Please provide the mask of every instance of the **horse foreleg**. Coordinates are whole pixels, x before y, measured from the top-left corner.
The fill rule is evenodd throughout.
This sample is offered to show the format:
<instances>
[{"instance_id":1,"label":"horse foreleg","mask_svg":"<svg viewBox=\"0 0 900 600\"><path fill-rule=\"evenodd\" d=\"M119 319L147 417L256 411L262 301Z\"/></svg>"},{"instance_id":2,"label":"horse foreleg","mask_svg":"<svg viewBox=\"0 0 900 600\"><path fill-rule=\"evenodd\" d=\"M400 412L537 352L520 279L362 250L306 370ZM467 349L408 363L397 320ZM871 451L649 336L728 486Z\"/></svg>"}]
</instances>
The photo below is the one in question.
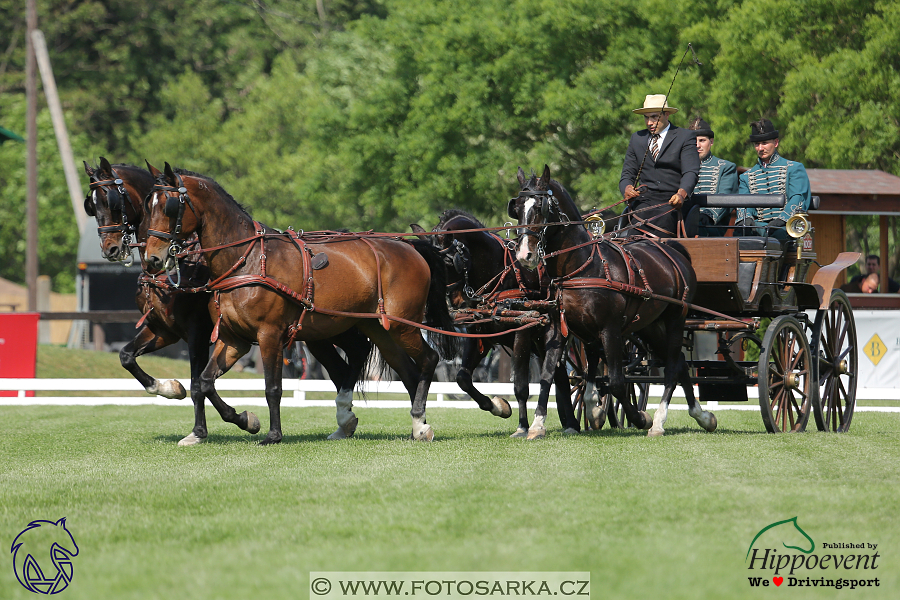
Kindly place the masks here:
<instances>
[{"instance_id":1,"label":"horse foreleg","mask_svg":"<svg viewBox=\"0 0 900 600\"><path fill-rule=\"evenodd\" d=\"M543 436L545 414L539 417L537 411L531 428L529 424L527 410L527 403L529 396L531 341L528 337L520 333L515 335L512 351L512 370L514 390L514 394L518 403L519 423L517 429L510 437L517 438L525 438L532 439ZM534 437L531 431L533 427L535 432Z\"/></svg>"},{"instance_id":2,"label":"horse foreleg","mask_svg":"<svg viewBox=\"0 0 900 600\"><path fill-rule=\"evenodd\" d=\"M136 336L120 350L119 357L122 365L145 389L150 394L158 395L172 399L182 399L186 397L186 390L179 381L173 380L160 381L146 373L136 362L136 358L146 353L152 352L172 344L178 341L178 336L171 332L161 335L154 332L147 326L143 325Z\"/></svg>"},{"instance_id":3,"label":"horse foreleg","mask_svg":"<svg viewBox=\"0 0 900 600\"><path fill-rule=\"evenodd\" d=\"M472 372L488 353L489 346L479 344L479 340L472 338L463 338L463 348L460 368L456 376L456 381L461 390L468 394L478 405L481 409L501 418L509 418L511 414L511 409L509 404L504 398L497 396L489 398L480 392L474 385L472 378Z\"/></svg>"},{"instance_id":4,"label":"horse foreleg","mask_svg":"<svg viewBox=\"0 0 900 600\"><path fill-rule=\"evenodd\" d=\"M528 439L537 439L546 435L545 424L551 381L559 381L558 374L558 366L562 351L563 341L558 328L552 327L547 329L543 346L544 348L540 379L540 391L535 413L535 417L528 434ZM563 367L562 371L565 382L561 387L557 386L557 405L561 423L565 427L570 418L565 413L573 413L570 396L567 401L560 401L560 392L568 394L568 380ZM516 337L527 337L524 333ZM578 430L566 431L568 433L574 433ZM529 342L532 339L528 335Z\"/></svg>"},{"instance_id":5,"label":"horse foreleg","mask_svg":"<svg viewBox=\"0 0 900 600\"><path fill-rule=\"evenodd\" d=\"M220 336L205 367L198 377L200 395L209 399L225 421L234 423L243 429L251 433L259 432L259 422L254 414L245 412L237 414L235 410L221 400L214 387L216 379L226 372L250 349L251 345L241 340L233 339L226 333ZM193 433L179 442L179 445L192 445L198 443L204 439L192 439ZM194 385L192 380L192 390Z\"/></svg>"},{"instance_id":6,"label":"horse foreleg","mask_svg":"<svg viewBox=\"0 0 900 600\"><path fill-rule=\"evenodd\" d=\"M281 331L273 332L265 332L259 331L258 338L261 360L263 367L265 382L265 395L269 410L270 424L269 432L259 444L266 445L279 443L283 438L280 416L280 404L282 396L283 358L283 352L281 340L283 336Z\"/></svg>"},{"instance_id":7,"label":"horse foreleg","mask_svg":"<svg viewBox=\"0 0 900 600\"><path fill-rule=\"evenodd\" d=\"M223 421L233 424L249 433L254 434L260 430L260 423L258 418L254 413L246 411L239 413L221 399L214 387L205 393L201 380L203 371L209 361L209 347L208 343L213 325L208 321L193 324L188 332L187 339L191 368L191 395L194 406L195 424L193 431L179 442L179 445L192 445L204 441L207 436L204 400L208 398L221 417Z\"/></svg>"}]
</instances>

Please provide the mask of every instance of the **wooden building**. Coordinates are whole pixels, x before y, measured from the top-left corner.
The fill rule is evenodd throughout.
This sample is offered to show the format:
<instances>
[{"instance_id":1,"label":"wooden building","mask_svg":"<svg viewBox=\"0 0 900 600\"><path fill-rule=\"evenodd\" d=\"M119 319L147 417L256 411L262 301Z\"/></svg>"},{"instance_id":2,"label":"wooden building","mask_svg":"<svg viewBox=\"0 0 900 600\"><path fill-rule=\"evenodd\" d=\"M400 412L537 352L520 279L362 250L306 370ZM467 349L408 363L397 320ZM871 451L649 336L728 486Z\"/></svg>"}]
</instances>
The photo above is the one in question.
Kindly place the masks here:
<instances>
[{"instance_id":1,"label":"wooden building","mask_svg":"<svg viewBox=\"0 0 900 600\"><path fill-rule=\"evenodd\" d=\"M818 263L824 265L832 263L839 253L847 250L846 245L847 228L846 217L850 215L878 215L880 233L881 281L886 282L888 278L888 258L891 254L889 250L888 216L900 216L900 177L876 170L853 170L807 169L812 195L820 197L819 209L810 212L810 221L815 230L815 246ZM856 308L900 308L900 294L861 294L851 297L851 304ZM810 271L809 280L818 268L813 265Z\"/></svg>"}]
</instances>

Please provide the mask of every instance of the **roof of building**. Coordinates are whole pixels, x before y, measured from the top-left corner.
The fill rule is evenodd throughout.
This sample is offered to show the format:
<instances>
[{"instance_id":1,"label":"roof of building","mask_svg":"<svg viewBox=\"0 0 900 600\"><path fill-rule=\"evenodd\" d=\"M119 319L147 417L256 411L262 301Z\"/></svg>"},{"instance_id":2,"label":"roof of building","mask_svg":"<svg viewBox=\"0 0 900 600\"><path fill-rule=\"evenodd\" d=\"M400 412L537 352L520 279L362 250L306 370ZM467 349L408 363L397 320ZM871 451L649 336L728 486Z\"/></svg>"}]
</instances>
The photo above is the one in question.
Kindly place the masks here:
<instances>
[{"instance_id":1,"label":"roof of building","mask_svg":"<svg viewBox=\"0 0 900 600\"><path fill-rule=\"evenodd\" d=\"M900 199L900 177L878 170L846 170L824 169L807 169L812 193L820 196L825 194L894 196Z\"/></svg>"}]
</instances>

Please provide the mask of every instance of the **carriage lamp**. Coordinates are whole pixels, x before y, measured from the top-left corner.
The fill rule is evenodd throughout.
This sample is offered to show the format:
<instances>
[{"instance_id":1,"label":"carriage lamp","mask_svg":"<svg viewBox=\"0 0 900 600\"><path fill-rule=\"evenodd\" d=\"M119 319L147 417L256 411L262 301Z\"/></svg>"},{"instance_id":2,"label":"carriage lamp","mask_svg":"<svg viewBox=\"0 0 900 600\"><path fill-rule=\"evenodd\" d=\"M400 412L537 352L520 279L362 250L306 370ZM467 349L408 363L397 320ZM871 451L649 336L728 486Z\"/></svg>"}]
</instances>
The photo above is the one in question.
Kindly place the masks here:
<instances>
[{"instance_id":1,"label":"carriage lamp","mask_svg":"<svg viewBox=\"0 0 900 600\"><path fill-rule=\"evenodd\" d=\"M810 224L806 215L802 214L795 214L789 218L785 225L788 235L796 240L797 240L797 260L801 260L802 244L801 239L810 231Z\"/></svg>"},{"instance_id":2,"label":"carriage lamp","mask_svg":"<svg viewBox=\"0 0 900 600\"><path fill-rule=\"evenodd\" d=\"M596 214L588 216L584 219L586 223L586 228L591 232L594 237L599 237L605 233L605 222L603 218Z\"/></svg>"}]
</instances>

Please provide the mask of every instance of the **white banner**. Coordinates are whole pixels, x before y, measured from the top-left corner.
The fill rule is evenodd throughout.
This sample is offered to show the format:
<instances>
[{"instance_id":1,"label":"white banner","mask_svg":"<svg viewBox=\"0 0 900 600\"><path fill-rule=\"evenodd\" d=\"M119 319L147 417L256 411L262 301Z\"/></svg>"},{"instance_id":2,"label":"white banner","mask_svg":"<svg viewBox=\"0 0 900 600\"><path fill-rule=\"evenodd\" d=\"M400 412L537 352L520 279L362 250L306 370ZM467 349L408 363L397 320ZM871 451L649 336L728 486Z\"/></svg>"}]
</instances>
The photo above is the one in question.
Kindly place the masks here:
<instances>
[{"instance_id":1,"label":"white banner","mask_svg":"<svg viewBox=\"0 0 900 600\"><path fill-rule=\"evenodd\" d=\"M857 343L859 348L858 363L859 379L858 388L900 388L900 311L892 310L854 310L857 329Z\"/></svg>"}]
</instances>

